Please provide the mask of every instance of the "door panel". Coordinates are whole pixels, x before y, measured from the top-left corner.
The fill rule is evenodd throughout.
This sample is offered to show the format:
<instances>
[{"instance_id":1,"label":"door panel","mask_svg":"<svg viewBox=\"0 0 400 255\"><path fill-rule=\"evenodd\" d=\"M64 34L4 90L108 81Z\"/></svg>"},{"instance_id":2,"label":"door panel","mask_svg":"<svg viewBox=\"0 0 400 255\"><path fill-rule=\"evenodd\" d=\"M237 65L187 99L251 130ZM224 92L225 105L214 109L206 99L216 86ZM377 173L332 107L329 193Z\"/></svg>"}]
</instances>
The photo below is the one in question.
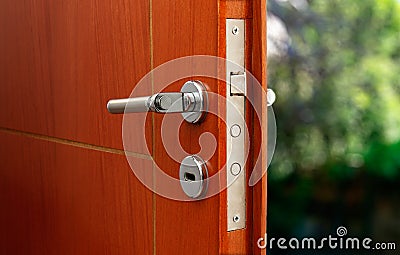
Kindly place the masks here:
<instances>
[{"instance_id":1,"label":"door panel","mask_svg":"<svg viewBox=\"0 0 400 255\"><path fill-rule=\"evenodd\" d=\"M225 23L228 18L245 19L246 29L245 63L248 68L266 88L265 32L266 0L104 0L28 0L6 0L0 2L0 33L6 39L0 40L0 135L0 202L2 206L0 213L0 254L258 254L266 254L255 246L257 239L265 234L266 206L266 179L246 190L247 221L245 229L228 232L226 190L205 200L186 202L171 200L148 189L167 185L156 174L161 171L177 179L182 158L172 158L165 148L162 133L163 125L168 118L183 119L180 115L164 115L148 113L145 126L130 117L128 147L124 148L121 133L123 116L108 114L105 103L112 98L126 98L145 75L166 62L181 57L195 55L208 55L225 57ZM225 103L213 96L210 103L218 116L211 114L200 124L183 123L175 128L178 138L174 142L182 146L185 155L196 154L211 143L200 143L202 135L207 132L215 136L216 150L207 163L210 176L218 176L222 187L227 177L219 171L226 161L226 128L223 121ZM190 66L194 74L166 86L162 82L168 74L154 74L150 76L151 82L134 92L132 96L144 96L162 91L178 92L183 83L192 79L199 79L207 86L208 91L220 95L226 95L226 82L194 75L195 66ZM246 169L249 178L255 160L259 153L267 155L259 141L262 128L251 107L247 107L246 118L252 134L249 141L251 158ZM256 98L256 104L265 104L265 98ZM222 70L215 66L215 75ZM133 165L134 175L127 161ZM248 84L250 95L253 84ZM146 187L137 179L145 180Z\"/></svg>"},{"instance_id":2,"label":"door panel","mask_svg":"<svg viewBox=\"0 0 400 255\"><path fill-rule=\"evenodd\" d=\"M0 123L2 127L51 136L107 147L122 149L121 129L122 117L109 115L104 106L107 100L114 97L128 96L135 85L150 69L150 50L149 1L135 0L100 1L90 0L74 0L52 1L45 0L29 1L0 1L0 33L4 39L0 41L0 54L3 58L0 62L1 91L0 96L0 108L8 110L0 112ZM129 150L140 153L147 153L142 133L147 129L138 125L137 131L132 134L137 141ZM148 87L142 94L150 94L152 88ZM150 132L148 141L148 145L152 142Z\"/></svg>"},{"instance_id":3,"label":"door panel","mask_svg":"<svg viewBox=\"0 0 400 255\"><path fill-rule=\"evenodd\" d=\"M0 201L1 205L0 216L0 254L153 254L153 226L152 193L136 179L123 155L107 152L93 150L27 136L20 132L0 132L1 145L0 150L1 169L0 174ZM139 169L152 169L152 161L144 159L135 159L136 164Z\"/></svg>"}]
</instances>

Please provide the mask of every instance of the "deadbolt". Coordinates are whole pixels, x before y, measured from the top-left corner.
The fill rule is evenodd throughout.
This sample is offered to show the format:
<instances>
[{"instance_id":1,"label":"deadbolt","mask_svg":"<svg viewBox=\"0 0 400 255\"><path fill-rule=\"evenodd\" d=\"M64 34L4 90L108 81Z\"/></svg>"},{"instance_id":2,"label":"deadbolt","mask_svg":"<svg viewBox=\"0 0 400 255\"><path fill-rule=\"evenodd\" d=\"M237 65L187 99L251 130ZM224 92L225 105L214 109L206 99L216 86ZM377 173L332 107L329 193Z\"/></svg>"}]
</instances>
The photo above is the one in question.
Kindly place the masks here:
<instances>
[{"instance_id":1,"label":"deadbolt","mask_svg":"<svg viewBox=\"0 0 400 255\"><path fill-rule=\"evenodd\" d=\"M208 170L206 164L202 158L196 155L191 155L184 158L181 164L179 174L181 187L186 195L192 198L200 198L206 194L208 186L208 180L207 182L208 174Z\"/></svg>"},{"instance_id":2,"label":"deadbolt","mask_svg":"<svg viewBox=\"0 0 400 255\"><path fill-rule=\"evenodd\" d=\"M148 111L160 113L182 113L183 118L190 123L195 123L199 122L204 118L208 108L208 98L205 86L199 81L187 81L182 87L180 92L170 93L158 93L151 96L121 99L116 99L110 100L107 104L107 108L110 113L117 114L141 112L146 112Z\"/></svg>"}]
</instances>

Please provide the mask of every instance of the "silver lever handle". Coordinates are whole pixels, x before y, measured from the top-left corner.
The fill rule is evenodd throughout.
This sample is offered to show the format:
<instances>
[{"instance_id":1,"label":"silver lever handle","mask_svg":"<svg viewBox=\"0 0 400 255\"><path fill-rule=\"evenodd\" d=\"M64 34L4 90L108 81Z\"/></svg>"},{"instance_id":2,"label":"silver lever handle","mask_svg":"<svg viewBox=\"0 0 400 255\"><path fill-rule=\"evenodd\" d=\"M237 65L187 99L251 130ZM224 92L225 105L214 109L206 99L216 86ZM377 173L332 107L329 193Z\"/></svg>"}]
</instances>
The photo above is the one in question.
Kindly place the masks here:
<instances>
[{"instance_id":1,"label":"silver lever handle","mask_svg":"<svg viewBox=\"0 0 400 255\"><path fill-rule=\"evenodd\" d=\"M159 93L151 96L145 97L132 98L122 99L118 99L110 100L107 105L107 108L110 113L116 114L127 113L144 112L149 111L163 113L177 113L188 112L193 111L196 101L194 93L189 92L187 93Z\"/></svg>"},{"instance_id":2,"label":"silver lever handle","mask_svg":"<svg viewBox=\"0 0 400 255\"><path fill-rule=\"evenodd\" d=\"M204 116L207 111L208 103L206 88L200 81L188 81L182 87L181 92L169 93L158 93L151 96L143 97L120 99L116 99L110 100L107 104L107 108L110 113L116 114L129 113L146 112L148 111L160 113L182 113L185 120L191 123L199 122Z\"/></svg>"},{"instance_id":3,"label":"silver lever handle","mask_svg":"<svg viewBox=\"0 0 400 255\"><path fill-rule=\"evenodd\" d=\"M143 112L148 111L147 101L148 101L150 97L137 97L139 98L135 98L117 99L109 100L107 104L107 109L110 113L117 114L121 114L125 112L125 111L130 112Z\"/></svg>"}]
</instances>

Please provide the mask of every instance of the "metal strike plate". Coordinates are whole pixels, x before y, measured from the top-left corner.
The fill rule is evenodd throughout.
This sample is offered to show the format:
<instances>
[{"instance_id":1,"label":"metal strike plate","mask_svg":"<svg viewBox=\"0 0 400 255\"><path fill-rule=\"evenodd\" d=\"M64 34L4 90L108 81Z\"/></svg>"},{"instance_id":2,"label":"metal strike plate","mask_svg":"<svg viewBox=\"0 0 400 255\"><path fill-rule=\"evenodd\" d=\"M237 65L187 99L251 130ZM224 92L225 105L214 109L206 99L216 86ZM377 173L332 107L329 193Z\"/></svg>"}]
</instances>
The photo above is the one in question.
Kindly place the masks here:
<instances>
[{"instance_id":1,"label":"metal strike plate","mask_svg":"<svg viewBox=\"0 0 400 255\"><path fill-rule=\"evenodd\" d=\"M227 63L226 67L227 93L226 119L227 129L227 185L227 231L232 231L246 228L246 182L245 151L246 147L245 138L245 107L246 85L246 75L244 67L245 51L245 21L238 19L226 19L226 53Z\"/></svg>"}]
</instances>

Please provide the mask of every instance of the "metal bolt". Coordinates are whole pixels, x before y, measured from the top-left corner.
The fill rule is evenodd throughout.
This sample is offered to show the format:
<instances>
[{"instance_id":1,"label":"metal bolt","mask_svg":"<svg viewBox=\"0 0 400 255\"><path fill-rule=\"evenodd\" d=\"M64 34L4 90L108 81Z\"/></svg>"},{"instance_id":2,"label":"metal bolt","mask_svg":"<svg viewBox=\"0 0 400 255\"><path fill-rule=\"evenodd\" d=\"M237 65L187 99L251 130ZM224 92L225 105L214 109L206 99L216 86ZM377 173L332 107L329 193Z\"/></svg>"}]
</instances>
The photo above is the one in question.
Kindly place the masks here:
<instances>
[{"instance_id":1,"label":"metal bolt","mask_svg":"<svg viewBox=\"0 0 400 255\"><path fill-rule=\"evenodd\" d=\"M238 221L239 223L240 217L239 215L235 215L233 218L233 221L237 223Z\"/></svg>"},{"instance_id":2,"label":"metal bolt","mask_svg":"<svg viewBox=\"0 0 400 255\"><path fill-rule=\"evenodd\" d=\"M276 95L274 91L271 89L267 89L267 106L272 106L276 99Z\"/></svg>"},{"instance_id":3,"label":"metal bolt","mask_svg":"<svg viewBox=\"0 0 400 255\"><path fill-rule=\"evenodd\" d=\"M239 28L236 26L234 26L232 30L232 34L237 35L239 32Z\"/></svg>"}]
</instances>

